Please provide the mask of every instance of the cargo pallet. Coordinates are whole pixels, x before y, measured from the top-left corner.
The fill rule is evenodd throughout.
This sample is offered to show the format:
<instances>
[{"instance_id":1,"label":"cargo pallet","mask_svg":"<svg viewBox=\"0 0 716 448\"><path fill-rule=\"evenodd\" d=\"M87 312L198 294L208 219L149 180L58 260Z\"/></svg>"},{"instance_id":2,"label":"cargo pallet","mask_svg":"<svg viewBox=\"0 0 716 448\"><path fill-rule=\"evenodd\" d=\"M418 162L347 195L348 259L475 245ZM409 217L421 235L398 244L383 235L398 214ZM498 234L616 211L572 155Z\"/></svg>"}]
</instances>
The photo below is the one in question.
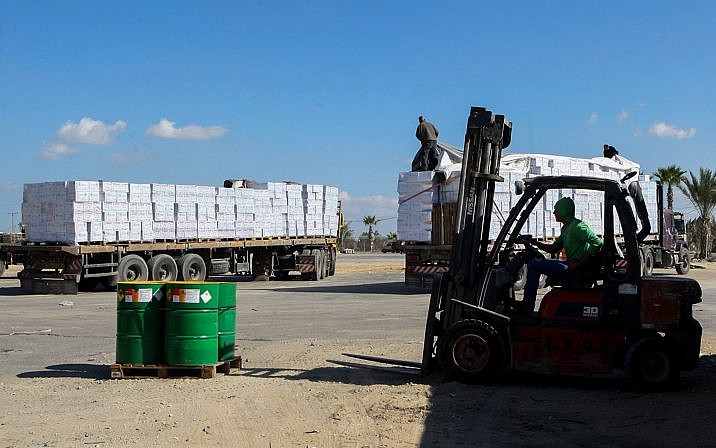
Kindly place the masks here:
<instances>
[{"instance_id":1,"label":"cargo pallet","mask_svg":"<svg viewBox=\"0 0 716 448\"><path fill-rule=\"evenodd\" d=\"M159 378L191 378L210 379L216 377L218 373L229 374L233 370L240 370L242 367L242 358L238 356L232 359L209 365L189 366L161 365L112 364L110 367L112 379L136 379Z\"/></svg>"}]
</instances>

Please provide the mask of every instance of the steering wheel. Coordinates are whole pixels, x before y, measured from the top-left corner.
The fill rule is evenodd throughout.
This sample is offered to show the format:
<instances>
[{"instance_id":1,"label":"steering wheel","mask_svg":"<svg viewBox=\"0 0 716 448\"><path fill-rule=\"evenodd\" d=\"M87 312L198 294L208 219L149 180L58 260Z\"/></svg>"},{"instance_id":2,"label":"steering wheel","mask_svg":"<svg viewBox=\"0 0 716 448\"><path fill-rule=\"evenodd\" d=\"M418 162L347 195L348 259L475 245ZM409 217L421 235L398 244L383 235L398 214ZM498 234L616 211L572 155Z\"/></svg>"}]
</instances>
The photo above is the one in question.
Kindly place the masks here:
<instances>
[{"instance_id":1,"label":"steering wheel","mask_svg":"<svg viewBox=\"0 0 716 448\"><path fill-rule=\"evenodd\" d=\"M531 239L531 235L519 235L516 241L524 246L525 262L529 262L533 259L546 259L543 253L539 251L536 247L529 242L529 239Z\"/></svg>"}]
</instances>

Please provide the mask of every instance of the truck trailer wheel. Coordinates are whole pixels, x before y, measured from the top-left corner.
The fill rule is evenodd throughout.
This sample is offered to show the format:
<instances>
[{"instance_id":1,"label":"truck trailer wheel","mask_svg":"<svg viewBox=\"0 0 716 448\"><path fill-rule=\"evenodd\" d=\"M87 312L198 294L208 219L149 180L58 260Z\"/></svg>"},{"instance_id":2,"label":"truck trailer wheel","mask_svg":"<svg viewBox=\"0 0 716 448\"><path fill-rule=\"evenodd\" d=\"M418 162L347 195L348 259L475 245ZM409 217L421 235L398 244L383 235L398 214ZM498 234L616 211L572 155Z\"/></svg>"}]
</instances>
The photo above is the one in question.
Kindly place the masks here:
<instances>
[{"instance_id":1,"label":"truck trailer wheel","mask_svg":"<svg viewBox=\"0 0 716 448\"><path fill-rule=\"evenodd\" d=\"M147 264L139 255L134 254L130 254L121 258L121 259L118 265L118 282L135 281L146 281L148 278L149 272Z\"/></svg>"},{"instance_id":2,"label":"truck trailer wheel","mask_svg":"<svg viewBox=\"0 0 716 448\"><path fill-rule=\"evenodd\" d=\"M203 281L206 279L207 271L205 263L202 257L194 253L188 253L179 258L177 265L179 274L181 275L181 279L187 281Z\"/></svg>"},{"instance_id":3,"label":"truck trailer wheel","mask_svg":"<svg viewBox=\"0 0 716 448\"><path fill-rule=\"evenodd\" d=\"M685 275L690 271L690 258L688 250L686 248L682 248L679 253L679 260L675 267L678 274Z\"/></svg>"},{"instance_id":4,"label":"truck trailer wheel","mask_svg":"<svg viewBox=\"0 0 716 448\"><path fill-rule=\"evenodd\" d=\"M660 390L672 385L679 377L679 369L677 361L674 355L662 338L657 336L643 338L634 343L628 350L625 357L624 368L629 379L635 387L645 390Z\"/></svg>"},{"instance_id":5,"label":"truck trailer wheel","mask_svg":"<svg viewBox=\"0 0 716 448\"><path fill-rule=\"evenodd\" d=\"M173 281L177 279L178 275L178 267L174 258L167 254L160 254L152 257L148 263L149 272L152 280L165 281Z\"/></svg>"},{"instance_id":6,"label":"truck trailer wheel","mask_svg":"<svg viewBox=\"0 0 716 448\"><path fill-rule=\"evenodd\" d=\"M463 383L486 383L492 381L502 369L505 357L503 342L496 330L489 324L480 320L463 320L452 325L443 335L439 353L442 367L448 375Z\"/></svg>"},{"instance_id":7,"label":"truck trailer wheel","mask_svg":"<svg viewBox=\"0 0 716 448\"><path fill-rule=\"evenodd\" d=\"M330 275L330 268L331 262L330 253L328 249L324 249L322 252L323 261L324 267L323 265L323 270L324 278L328 278Z\"/></svg>"},{"instance_id":8,"label":"truck trailer wheel","mask_svg":"<svg viewBox=\"0 0 716 448\"><path fill-rule=\"evenodd\" d=\"M315 271L309 274L309 279L313 281L317 281L323 278L323 262L322 251L318 249L312 249L311 253L315 258Z\"/></svg>"},{"instance_id":9,"label":"truck trailer wheel","mask_svg":"<svg viewBox=\"0 0 716 448\"><path fill-rule=\"evenodd\" d=\"M654 255L652 250L648 247L645 247L642 249L643 253L643 276L650 276L653 274L654 264Z\"/></svg>"},{"instance_id":10,"label":"truck trailer wheel","mask_svg":"<svg viewBox=\"0 0 716 448\"><path fill-rule=\"evenodd\" d=\"M330 262L329 276L335 276L337 257L337 252L335 247L331 247L329 250L330 255L331 263Z\"/></svg>"}]
</instances>

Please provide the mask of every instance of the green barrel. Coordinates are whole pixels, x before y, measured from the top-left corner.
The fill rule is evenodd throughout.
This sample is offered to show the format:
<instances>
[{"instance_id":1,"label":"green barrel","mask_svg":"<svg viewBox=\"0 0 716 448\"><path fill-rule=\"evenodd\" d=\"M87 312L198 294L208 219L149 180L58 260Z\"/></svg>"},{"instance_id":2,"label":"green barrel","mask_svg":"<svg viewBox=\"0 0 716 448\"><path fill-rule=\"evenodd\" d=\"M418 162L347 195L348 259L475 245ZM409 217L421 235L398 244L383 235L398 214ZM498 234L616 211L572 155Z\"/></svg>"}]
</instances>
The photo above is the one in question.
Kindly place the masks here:
<instances>
[{"instance_id":1,"label":"green barrel","mask_svg":"<svg viewBox=\"0 0 716 448\"><path fill-rule=\"evenodd\" d=\"M235 357L235 353L234 349L235 343L236 313L236 296L237 292L236 283L220 283L220 289L218 315L218 357L219 361L224 361L229 360Z\"/></svg>"},{"instance_id":2,"label":"green barrel","mask_svg":"<svg viewBox=\"0 0 716 448\"><path fill-rule=\"evenodd\" d=\"M163 282L122 282L117 284L117 322L116 345L116 363L121 364L136 364L143 365L163 363L164 338L162 309L164 302L164 295Z\"/></svg>"},{"instance_id":3,"label":"green barrel","mask_svg":"<svg viewBox=\"0 0 716 448\"><path fill-rule=\"evenodd\" d=\"M220 292L220 284L211 282L170 282L166 284L167 304L165 317L166 335L165 357L167 364L190 366L212 364L218 363L218 311Z\"/></svg>"}]
</instances>

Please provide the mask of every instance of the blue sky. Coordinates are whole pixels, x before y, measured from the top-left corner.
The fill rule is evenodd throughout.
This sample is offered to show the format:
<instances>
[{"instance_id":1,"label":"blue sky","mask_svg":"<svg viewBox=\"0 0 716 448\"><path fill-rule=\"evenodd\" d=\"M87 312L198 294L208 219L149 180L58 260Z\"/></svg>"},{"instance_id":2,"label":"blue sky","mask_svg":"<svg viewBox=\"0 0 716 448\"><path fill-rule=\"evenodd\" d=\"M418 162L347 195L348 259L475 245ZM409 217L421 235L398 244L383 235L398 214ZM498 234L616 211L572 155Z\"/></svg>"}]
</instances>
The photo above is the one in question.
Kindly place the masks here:
<instances>
[{"instance_id":1,"label":"blue sky","mask_svg":"<svg viewBox=\"0 0 716 448\"><path fill-rule=\"evenodd\" d=\"M716 168L714 119L716 110L715 3L706 1L558 2L360 2L335 0L296 2L80 2L5 1L0 4L0 145L4 159L0 165L0 231L10 230L11 212L20 212L22 183L56 180L90 179L220 185L225 177L335 184L347 193L346 214L352 220L369 214L387 218L395 216L397 172L406 171L419 144L414 137L417 115L424 114L440 129L442 140L461 147L469 106L480 105L504 114L515 123L511 152L536 152L585 157L599 155L603 143L610 143L649 172L674 162L685 169ZM395 229L395 220L386 220L377 227L384 233Z\"/></svg>"}]
</instances>

